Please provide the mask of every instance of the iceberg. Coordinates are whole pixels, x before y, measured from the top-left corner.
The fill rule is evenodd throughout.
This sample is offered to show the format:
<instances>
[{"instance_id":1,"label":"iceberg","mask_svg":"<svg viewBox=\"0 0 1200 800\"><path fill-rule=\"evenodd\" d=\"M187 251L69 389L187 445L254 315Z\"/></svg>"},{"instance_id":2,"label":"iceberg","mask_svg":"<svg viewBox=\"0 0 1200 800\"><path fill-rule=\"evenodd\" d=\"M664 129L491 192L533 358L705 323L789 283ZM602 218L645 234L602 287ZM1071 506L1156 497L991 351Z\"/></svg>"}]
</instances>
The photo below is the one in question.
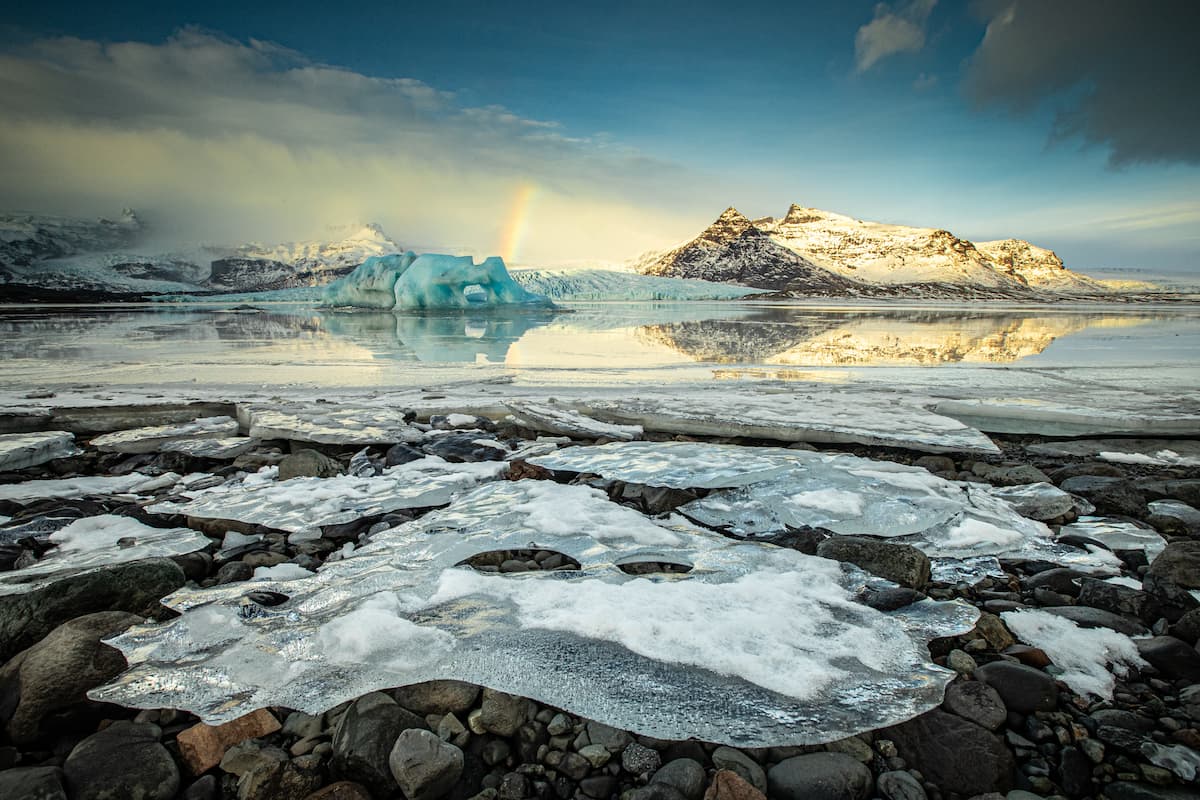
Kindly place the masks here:
<instances>
[{"instance_id":1,"label":"iceberg","mask_svg":"<svg viewBox=\"0 0 1200 800\"><path fill-rule=\"evenodd\" d=\"M322 296L324 305L401 310L456 310L498 306L520 306L551 309L554 305L548 298L529 292L513 280L500 257L490 257L476 265L471 257L436 254L417 255L410 253L369 258L352 272L329 285Z\"/></svg>"},{"instance_id":2,"label":"iceberg","mask_svg":"<svg viewBox=\"0 0 1200 800\"><path fill-rule=\"evenodd\" d=\"M344 559L326 563L313 577L256 580L252 590L277 592L288 599L277 605L259 606L244 584L181 589L162 601L182 615L165 623L138 625L107 642L123 652L132 668L89 694L94 699L139 708L175 707L190 710L212 725L261 707L280 705L315 714L370 691L436 679L458 679L529 697L613 726L664 739L695 738L744 746L818 743L903 721L937 705L953 673L930 662L929 639L968 632L979 614L965 603L925 600L885 613L855 600L870 585L884 585L854 567L762 543L739 542L690 525L678 517L660 522L612 502L599 490L526 479L486 484L458 497L449 507L376 535ZM553 550L579 562L580 569L484 575L463 564L481 552L532 548ZM632 576L618 566L629 558L681 565L691 570Z\"/></svg>"}]
</instances>

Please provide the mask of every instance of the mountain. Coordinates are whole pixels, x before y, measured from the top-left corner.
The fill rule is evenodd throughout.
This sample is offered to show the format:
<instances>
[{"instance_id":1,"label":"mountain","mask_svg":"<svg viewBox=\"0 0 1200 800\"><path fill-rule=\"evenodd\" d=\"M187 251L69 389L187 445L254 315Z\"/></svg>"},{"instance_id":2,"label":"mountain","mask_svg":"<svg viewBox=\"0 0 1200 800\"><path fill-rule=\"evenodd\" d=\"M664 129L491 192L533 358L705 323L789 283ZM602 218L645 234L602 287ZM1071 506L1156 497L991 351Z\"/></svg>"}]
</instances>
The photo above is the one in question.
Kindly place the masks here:
<instances>
[{"instance_id":1,"label":"mountain","mask_svg":"<svg viewBox=\"0 0 1200 800\"><path fill-rule=\"evenodd\" d=\"M735 299L760 294L761 290L723 283L645 275L609 269L514 269L509 271L513 279L528 291L548 297L556 301L643 301L710 300Z\"/></svg>"},{"instance_id":2,"label":"mountain","mask_svg":"<svg viewBox=\"0 0 1200 800\"><path fill-rule=\"evenodd\" d=\"M1098 297L1129 288L1070 272L1053 252L1016 239L975 244L944 229L911 227L864 221L835 213L793 204L782 218L766 217L752 221L731 207L695 239L672 250L647 254L633 264L634 270L645 274L718 281L774 290L784 296L903 297L917 299L1038 299L1047 294Z\"/></svg>"}]
</instances>

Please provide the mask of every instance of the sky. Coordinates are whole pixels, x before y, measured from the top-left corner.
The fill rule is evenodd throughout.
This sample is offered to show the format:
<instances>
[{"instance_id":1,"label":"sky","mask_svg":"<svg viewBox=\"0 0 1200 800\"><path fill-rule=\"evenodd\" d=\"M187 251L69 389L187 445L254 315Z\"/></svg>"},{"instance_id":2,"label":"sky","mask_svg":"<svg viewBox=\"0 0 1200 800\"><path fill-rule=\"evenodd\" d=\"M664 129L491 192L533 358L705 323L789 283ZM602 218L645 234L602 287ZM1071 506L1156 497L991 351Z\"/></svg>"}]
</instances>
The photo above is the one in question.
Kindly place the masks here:
<instances>
[{"instance_id":1,"label":"sky","mask_svg":"<svg viewBox=\"0 0 1200 800\"><path fill-rule=\"evenodd\" d=\"M1119 0L1018 0L785 3L521 2L169 2L50 3L9 0L0 39L0 209L108 217L132 206L164 240L231 242L314 238L330 225L376 221L405 246L450 248L532 265L627 259L690 239L731 204L749 216L782 215L792 202L878 221L943 228L975 241L1016 236L1056 250L1071 267L1200 273L1200 51L1190 39L1200 27L1200 4L1162 0L1148 5Z\"/></svg>"}]
</instances>

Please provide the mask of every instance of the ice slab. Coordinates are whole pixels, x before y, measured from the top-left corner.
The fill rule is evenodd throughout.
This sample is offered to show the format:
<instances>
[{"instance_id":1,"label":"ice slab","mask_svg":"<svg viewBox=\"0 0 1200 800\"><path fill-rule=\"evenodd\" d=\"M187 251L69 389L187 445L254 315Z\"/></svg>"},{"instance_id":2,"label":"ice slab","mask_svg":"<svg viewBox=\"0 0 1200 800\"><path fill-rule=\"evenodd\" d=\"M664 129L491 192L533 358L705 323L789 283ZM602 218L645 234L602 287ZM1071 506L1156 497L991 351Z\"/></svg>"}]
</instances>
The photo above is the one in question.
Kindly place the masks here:
<instances>
[{"instance_id":1,"label":"ice slab","mask_svg":"<svg viewBox=\"0 0 1200 800\"><path fill-rule=\"evenodd\" d=\"M273 405L238 405L238 418L247 429L251 438L299 440L320 443L358 445L416 443L422 440L423 432L407 423L403 410L394 408L317 403Z\"/></svg>"},{"instance_id":2,"label":"ice slab","mask_svg":"<svg viewBox=\"0 0 1200 800\"><path fill-rule=\"evenodd\" d=\"M79 519L49 535L49 539L55 546L36 562L25 568L0 573L0 595L19 594L92 569L146 558L175 556L202 550L210 544L210 539L187 528L153 528L128 517L112 515L102 515Z\"/></svg>"},{"instance_id":3,"label":"ice slab","mask_svg":"<svg viewBox=\"0 0 1200 800\"><path fill-rule=\"evenodd\" d=\"M527 401L510 401L505 404L518 423L533 430L582 438L606 438L625 441L642 438L643 430L640 425L624 425L602 422L587 416L572 408L550 401L545 402Z\"/></svg>"},{"instance_id":4,"label":"ice slab","mask_svg":"<svg viewBox=\"0 0 1200 800\"><path fill-rule=\"evenodd\" d=\"M981 399L944 399L933 404L933 410L989 433L1034 434L1048 436L1115 436L1192 437L1200 435L1200 415L1186 410L1176 411L1152 401L1127 407L1088 405L1088 397L1079 397L1077 402L1048 400L1043 398Z\"/></svg>"},{"instance_id":5,"label":"ice slab","mask_svg":"<svg viewBox=\"0 0 1200 800\"><path fill-rule=\"evenodd\" d=\"M594 473L610 479L669 488L713 488L741 486L778 477L791 470L795 463L794 451L778 448L752 448L729 445L677 442L615 442L602 445L564 448L549 454L528 459L532 463L547 469L581 473Z\"/></svg>"},{"instance_id":6,"label":"ice slab","mask_svg":"<svg viewBox=\"0 0 1200 800\"><path fill-rule=\"evenodd\" d=\"M90 444L102 451L135 454L159 452L166 445L190 440L217 439L237 435L239 422L228 416L198 418L188 423L123 430L95 437Z\"/></svg>"},{"instance_id":7,"label":"ice slab","mask_svg":"<svg viewBox=\"0 0 1200 800\"><path fill-rule=\"evenodd\" d=\"M79 452L74 443L73 434L61 431L18 433L0 435L0 470L17 470L41 464L56 459L74 455Z\"/></svg>"},{"instance_id":8,"label":"ice slab","mask_svg":"<svg viewBox=\"0 0 1200 800\"><path fill-rule=\"evenodd\" d=\"M0 500L11 500L23 504L42 499L58 498L62 499L83 497L93 495L111 495L152 491L174 485L180 476L171 472L160 476L151 476L136 472L121 476L80 477L60 479L36 480L12 484L0 485Z\"/></svg>"},{"instance_id":9,"label":"ice slab","mask_svg":"<svg viewBox=\"0 0 1200 800\"><path fill-rule=\"evenodd\" d=\"M1045 482L1007 487L994 487L991 493L1011 504L1018 513L1036 520L1045 521L1060 517L1075 508L1076 500L1071 494Z\"/></svg>"},{"instance_id":10,"label":"ice slab","mask_svg":"<svg viewBox=\"0 0 1200 800\"><path fill-rule=\"evenodd\" d=\"M646 430L678 434L749 437L788 442L854 443L897 447L930 452L950 452L999 453L997 446L983 434L952 418L889 398L873 397L863 393L813 392L784 390L749 392L736 391L687 394L647 393L631 399L588 400L577 405L581 411L604 421L642 425Z\"/></svg>"},{"instance_id":11,"label":"ice slab","mask_svg":"<svg viewBox=\"0 0 1200 800\"><path fill-rule=\"evenodd\" d=\"M168 442L161 445L159 449L163 452L178 452L187 455L200 458L225 459L232 459L254 448L260 441L254 438L237 436L220 438L181 440Z\"/></svg>"},{"instance_id":12,"label":"ice slab","mask_svg":"<svg viewBox=\"0 0 1200 800\"><path fill-rule=\"evenodd\" d=\"M1200 442L1180 439L1091 439L1065 442L1052 442L1030 445L1026 448L1028 452L1040 455L1055 457L1097 458L1114 463L1141 464L1164 466L1200 466Z\"/></svg>"},{"instance_id":13,"label":"ice slab","mask_svg":"<svg viewBox=\"0 0 1200 800\"><path fill-rule=\"evenodd\" d=\"M183 615L164 624L137 626L108 642L125 653L132 669L90 694L94 699L142 708L183 707L210 723L225 722L258 707L281 705L315 714L372 690L441 678L470 681L541 701L610 725L665 739L690 738L747 746L825 742L908 719L938 704L952 673L929 662L929 638L966 633L979 613L965 604L925 600L887 614L854 602L869 576L831 561L764 544L738 542L675 520L658 523L586 487L527 480L487 484L457 498L451 506L380 534L345 558L325 564L314 577L282 582L256 581L254 588L281 592L290 599L272 608L253 604L244 585L180 590L163 601ZM480 552L533 547L555 550L579 561L581 570L486 575L457 565ZM694 566L689 573L634 577L616 566L625 557L646 556Z\"/></svg>"},{"instance_id":14,"label":"ice slab","mask_svg":"<svg viewBox=\"0 0 1200 800\"><path fill-rule=\"evenodd\" d=\"M1133 641L1127 635L1105 628L1080 628L1074 621L1039 610L1020 610L1001 613L1001 617L1011 632L1024 643L1043 650L1055 665L1064 671L1057 677L1079 695L1092 694L1107 700L1112 700L1115 683L1114 674L1124 677L1131 668L1135 669L1147 666Z\"/></svg>"},{"instance_id":15,"label":"ice slab","mask_svg":"<svg viewBox=\"0 0 1200 800\"><path fill-rule=\"evenodd\" d=\"M1148 561L1152 561L1166 547L1166 541L1158 532L1150 528L1144 528L1132 523L1104 517L1082 516L1074 523L1060 527L1059 538L1067 536L1079 536L1094 540L1112 551L1135 550L1144 551Z\"/></svg>"},{"instance_id":16,"label":"ice slab","mask_svg":"<svg viewBox=\"0 0 1200 800\"><path fill-rule=\"evenodd\" d=\"M232 483L193 493L194 498L187 502L168 501L149 506L148 511L161 514L180 514L203 519L232 520L295 533L312 533L324 526L344 523L401 509L439 506L449 502L453 494L500 475L508 466L503 462L454 464L432 456L383 471L383 475L366 477L347 475L327 478L301 477L283 481L262 481L256 473L249 481Z\"/></svg>"}]
</instances>

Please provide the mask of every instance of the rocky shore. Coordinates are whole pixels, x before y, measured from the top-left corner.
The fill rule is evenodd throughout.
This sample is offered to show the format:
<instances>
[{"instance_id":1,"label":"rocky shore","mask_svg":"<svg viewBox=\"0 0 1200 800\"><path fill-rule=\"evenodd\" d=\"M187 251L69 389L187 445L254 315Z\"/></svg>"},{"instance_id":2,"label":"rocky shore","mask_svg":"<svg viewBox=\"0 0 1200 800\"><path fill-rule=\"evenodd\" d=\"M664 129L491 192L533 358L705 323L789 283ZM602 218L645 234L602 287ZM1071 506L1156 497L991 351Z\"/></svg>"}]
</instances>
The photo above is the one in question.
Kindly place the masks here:
<instances>
[{"instance_id":1,"label":"rocky shore","mask_svg":"<svg viewBox=\"0 0 1200 800\"><path fill-rule=\"evenodd\" d=\"M992 436L1000 454L931 454L901 447L819 445L820 450L919 467L948 480L999 487L1051 484L1072 495L1067 506L1013 500L1018 510L1060 532L1084 511L1161 536L1165 547L1110 548L1116 567L1107 578L1047 560L1001 558L995 575L952 583L931 579L931 559L913 546L815 528L770 531L774 544L855 565L896 583L886 599L864 600L894 607L925 598L963 601L981 612L974 631L930 643L933 662L956 673L940 706L905 722L814 745L743 748L696 740L666 741L623 730L533 700L458 681L435 681L371 692L316 715L282 707L262 708L217 726L172 707L138 710L90 700L87 693L123 672L126 659L104 640L141 621L175 615L158 601L180 588L246 585L246 602L268 609L288 599L254 587L256 575L318 570L396 526L421 518L435 506L399 508L318 526L320 535L146 510L190 491L269 472L271 480L371 475L434 455L451 463L497 463L501 479L581 484L604 490L612 502L655 517L709 494L708 488L664 488L537 466L535 454L609 441L602 436L531 429L529 419L487 419L465 412L404 420L416 434L377 444L294 438L250 438L242 425L209 421L182 433L122 435L119 422L76 433L73 441L30 440L39 457L0 459L0 538L0 630L0 798L323 800L364 798L542 800L810 800L961 800L982 797L1136 800L1200 798L1200 600L1200 468L1190 456L1194 442L1160 442L1114 457L1125 439L1092 449L1028 436ZM207 537L193 552L99 564L25 591L12 589L14 576L54 564L52 535L77 521L112 517ZM1131 638L1141 665L1116 675L1110 699L1073 690L1063 679L1067 654L1022 643L1012 612L1043 610L1083 631L1115 631ZM560 552L514 548L481 554L463 566L487 574L579 569L579 564ZM1100 540L1067 533L1059 541L1087 552L1106 548ZM679 565L641 562L626 570L634 574L671 573ZM13 488L30 481L59 481L32 498ZM776 440L722 439L750 454ZM650 430L640 434L649 441L696 441ZM615 425L613 439L636 434ZM129 481L87 484L97 478Z\"/></svg>"}]
</instances>

